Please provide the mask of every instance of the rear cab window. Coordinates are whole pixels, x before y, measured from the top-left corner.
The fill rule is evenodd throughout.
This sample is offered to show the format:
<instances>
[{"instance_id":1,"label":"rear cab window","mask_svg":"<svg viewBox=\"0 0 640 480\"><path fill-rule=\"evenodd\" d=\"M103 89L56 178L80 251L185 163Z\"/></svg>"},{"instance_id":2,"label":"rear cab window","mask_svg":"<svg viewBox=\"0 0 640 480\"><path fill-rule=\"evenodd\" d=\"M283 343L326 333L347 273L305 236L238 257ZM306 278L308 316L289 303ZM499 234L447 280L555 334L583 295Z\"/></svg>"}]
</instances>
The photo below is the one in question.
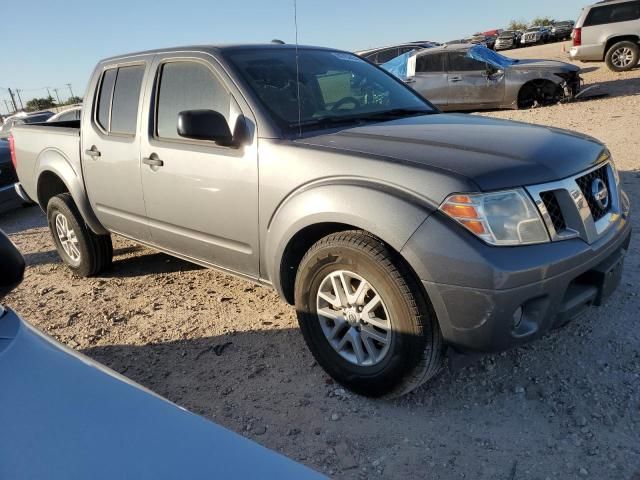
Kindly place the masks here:
<instances>
[{"instance_id":1,"label":"rear cab window","mask_svg":"<svg viewBox=\"0 0 640 480\"><path fill-rule=\"evenodd\" d=\"M623 22L640 19L640 0L631 2L593 7L589 12L584 22L584 27Z\"/></svg>"},{"instance_id":2,"label":"rear cab window","mask_svg":"<svg viewBox=\"0 0 640 480\"><path fill-rule=\"evenodd\" d=\"M135 136L137 128L138 108L144 74L146 66L143 64L118 67L105 70L100 83L96 107L95 121L106 134L115 134Z\"/></svg>"}]
</instances>

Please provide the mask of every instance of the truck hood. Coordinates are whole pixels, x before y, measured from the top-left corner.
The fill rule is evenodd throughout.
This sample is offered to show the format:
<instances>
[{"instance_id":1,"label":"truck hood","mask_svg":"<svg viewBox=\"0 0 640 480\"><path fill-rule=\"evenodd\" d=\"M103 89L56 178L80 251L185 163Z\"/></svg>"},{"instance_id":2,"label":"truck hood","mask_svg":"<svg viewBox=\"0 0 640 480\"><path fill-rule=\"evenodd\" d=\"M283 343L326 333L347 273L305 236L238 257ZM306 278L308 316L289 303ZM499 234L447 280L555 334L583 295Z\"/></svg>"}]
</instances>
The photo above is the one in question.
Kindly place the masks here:
<instances>
[{"instance_id":1,"label":"truck hood","mask_svg":"<svg viewBox=\"0 0 640 480\"><path fill-rule=\"evenodd\" d=\"M373 124L295 140L295 144L309 148L332 149L346 154L364 156L411 164L420 168L447 172L474 182L480 189L485 191L550 182L571 176L590 167L596 163L605 146L591 137L554 128L463 114L433 114Z\"/></svg>"},{"instance_id":2,"label":"truck hood","mask_svg":"<svg viewBox=\"0 0 640 480\"><path fill-rule=\"evenodd\" d=\"M551 60L542 60L529 59L525 60L520 60L509 68L517 70L523 70L540 69L560 71L575 72L580 71L580 67L569 63Z\"/></svg>"}]
</instances>

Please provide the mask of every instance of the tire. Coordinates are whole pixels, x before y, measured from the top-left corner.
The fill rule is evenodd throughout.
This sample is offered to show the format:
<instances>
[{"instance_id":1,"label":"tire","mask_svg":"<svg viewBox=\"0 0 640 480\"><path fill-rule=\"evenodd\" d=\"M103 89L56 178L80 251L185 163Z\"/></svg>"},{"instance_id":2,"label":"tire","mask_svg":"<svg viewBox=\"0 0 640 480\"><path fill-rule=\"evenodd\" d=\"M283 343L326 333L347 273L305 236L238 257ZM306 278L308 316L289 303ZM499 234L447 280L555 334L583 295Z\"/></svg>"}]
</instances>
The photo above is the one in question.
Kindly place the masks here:
<instances>
[{"instance_id":1,"label":"tire","mask_svg":"<svg viewBox=\"0 0 640 480\"><path fill-rule=\"evenodd\" d=\"M113 249L110 235L97 235L91 231L85 223L70 194L66 193L52 197L47 206L47 217L50 231L57 250L61 258L75 274L81 277L88 277L98 274L111 264L113 255Z\"/></svg>"},{"instance_id":2,"label":"tire","mask_svg":"<svg viewBox=\"0 0 640 480\"><path fill-rule=\"evenodd\" d=\"M610 47L605 56L605 61L609 69L615 72L621 72L630 70L638 65L640 58L640 46L636 43L629 41L623 41L615 44Z\"/></svg>"},{"instance_id":3,"label":"tire","mask_svg":"<svg viewBox=\"0 0 640 480\"><path fill-rule=\"evenodd\" d=\"M298 318L303 337L316 360L333 379L356 393L372 397L395 397L410 392L437 374L443 365L444 350L442 336L433 310L413 275L400 257L378 239L363 231L344 231L324 237L311 247L302 260L298 269L295 288L295 301ZM341 302L332 282L332 275L338 285L347 285L353 295L357 295L364 279L367 286L362 289L361 299ZM379 304L374 301L376 295L382 300ZM360 345L360 357L357 352L356 343ZM375 305L367 315L365 310ZM348 337L354 341L343 341Z\"/></svg>"}]
</instances>

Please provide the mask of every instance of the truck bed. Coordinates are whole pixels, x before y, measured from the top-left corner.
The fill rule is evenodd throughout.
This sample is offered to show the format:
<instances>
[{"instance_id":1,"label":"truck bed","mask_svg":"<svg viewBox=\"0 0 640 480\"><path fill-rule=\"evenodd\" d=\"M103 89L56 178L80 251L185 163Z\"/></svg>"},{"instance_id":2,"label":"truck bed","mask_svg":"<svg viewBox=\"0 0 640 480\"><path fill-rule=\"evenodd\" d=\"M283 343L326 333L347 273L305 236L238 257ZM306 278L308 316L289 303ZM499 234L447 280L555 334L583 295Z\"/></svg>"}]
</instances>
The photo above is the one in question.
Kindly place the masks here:
<instances>
[{"instance_id":1,"label":"truck bed","mask_svg":"<svg viewBox=\"0 0 640 480\"><path fill-rule=\"evenodd\" d=\"M82 183L81 177L80 150L80 121L69 121L15 126L12 130L15 145L17 164L17 173L20 184L29 197L38 202L37 185L37 174L47 169L47 163L51 162L54 158L58 159L62 157L66 166ZM46 204L40 206L46 209Z\"/></svg>"}]
</instances>

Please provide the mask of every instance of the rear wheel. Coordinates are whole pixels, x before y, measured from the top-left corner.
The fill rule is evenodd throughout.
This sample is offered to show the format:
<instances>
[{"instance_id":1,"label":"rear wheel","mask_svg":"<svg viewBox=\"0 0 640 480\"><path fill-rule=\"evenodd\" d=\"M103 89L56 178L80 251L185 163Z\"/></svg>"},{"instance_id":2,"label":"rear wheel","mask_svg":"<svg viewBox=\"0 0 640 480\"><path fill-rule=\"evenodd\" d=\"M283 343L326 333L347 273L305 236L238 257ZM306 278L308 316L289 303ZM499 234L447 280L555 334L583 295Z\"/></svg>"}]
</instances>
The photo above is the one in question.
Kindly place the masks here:
<instances>
[{"instance_id":1,"label":"rear wheel","mask_svg":"<svg viewBox=\"0 0 640 480\"><path fill-rule=\"evenodd\" d=\"M111 264L113 253L113 249L110 235L97 235L88 228L78 210L70 194L66 193L51 198L47 206L47 215L49 227L58 252L61 258L77 276L86 277L99 273Z\"/></svg>"},{"instance_id":2,"label":"rear wheel","mask_svg":"<svg viewBox=\"0 0 640 480\"><path fill-rule=\"evenodd\" d=\"M437 374L441 367L443 355L442 337L434 314L412 274L397 255L378 239L362 231L348 231L330 235L317 242L307 253L300 264L296 280L295 297L299 323L306 342L318 363L338 382L358 393L369 396L397 396L407 393Z\"/></svg>"},{"instance_id":3,"label":"rear wheel","mask_svg":"<svg viewBox=\"0 0 640 480\"><path fill-rule=\"evenodd\" d=\"M634 42L628 41L623 41L615 44L608 50L605 57L605 61L610 70L617 72L628 71L638 65L640 58L640 46Z\"/></svg>"}]
</instances>

